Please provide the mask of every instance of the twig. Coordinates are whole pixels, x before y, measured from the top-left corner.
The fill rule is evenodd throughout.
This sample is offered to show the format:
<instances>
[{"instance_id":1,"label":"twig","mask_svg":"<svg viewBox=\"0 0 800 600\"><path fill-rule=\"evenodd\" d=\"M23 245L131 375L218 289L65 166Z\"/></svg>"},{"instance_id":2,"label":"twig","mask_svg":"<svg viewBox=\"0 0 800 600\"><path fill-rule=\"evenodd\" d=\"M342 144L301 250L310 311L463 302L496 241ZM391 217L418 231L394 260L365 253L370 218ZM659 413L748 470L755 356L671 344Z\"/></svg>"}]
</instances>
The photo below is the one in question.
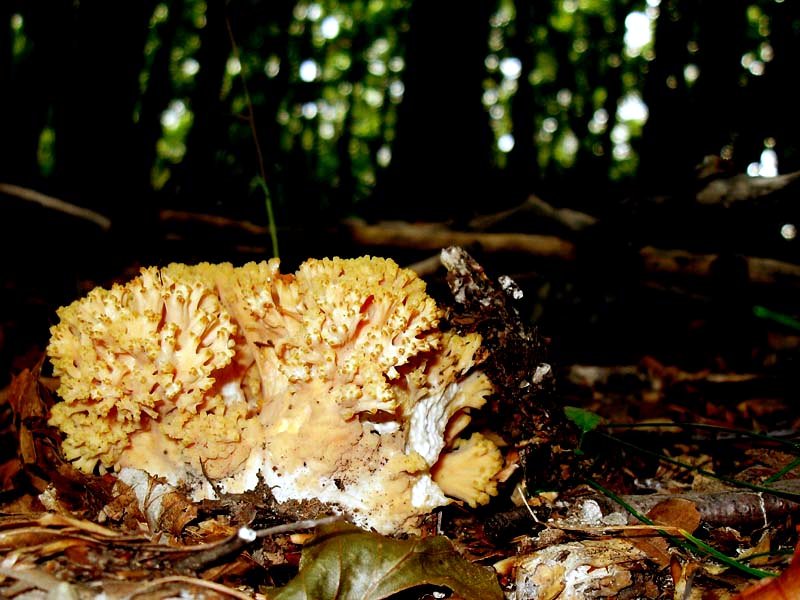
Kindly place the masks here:
<instances>
[{"instance_id":1,"label":"twig","mask_svg":"<svg viewBox=\"0 0 800 600\"><path fill-rule=\"evenodd\" d=\"M248 113L246 118L250 127L255 148L260 176L259 184L265 196L265 202L268 220L273 256L278 257L279 253L276 223L272 203L271 195L266 184L267 180L264 158L256 128L254 110L245 75L243 66L239 72ZM226 28L230 41L234 58L241 63L239 51L227 12L225 18Z\"/></svg>"},{"instance_id":2,"label":"twig","mask_svg":"<svg viewBox=\"0 0 800 600\"><path fill-rule=\"evenodd\" d=\"M89 221L99 226L102 230L106 231L110 229L111 225L111 221L108 217L86 208L75 205L62 200L31 189L11 184L0 182L0 192L27 201L36 203L46 208L57 211Z\"/></svg>"},{"instance_id":3,"label":"twig","mask_svg":"<svg viewBox=\"0 0 800 600\"><path fill-rule=\"evenodd\" d=\"M535 195L531 195L521 204L513 208L497 213L486 215L482 215L471 220L469 224L470 228L477 231L484 231L498 224L508 222L524 214L531 214L537 217L553 221L573 232L579 232L597 224L599 219L591 215L568 208L556 208Z\"/></svg>"},{"instance_id":4,"label":"twig","mask_svg":"<svg viewBox=\"0 0 800 600\"><path fill-rule=\"evenodd\" d=\"M149 592L158 587L175 583L188 585L211 590L220 594L244 600L252 600L252 596L218 583L201 579L183 576L169 576L141 584L135 591L124 597L130 599Z\"/></svg>"},{"instance_id":5,"label":"twig","mask_svg":"<svg viewBox=\"0 0 800 600\"><path fill-rule=\"evenodd\" d=\"M215 543L202 546L192 554L176 563L178 569L196 571L209 564L242 549L257 539L279 534L314 528L332 523L342 519L337 515L288 523L258 530L247 527L241 527L235 535Z\"/></svg>"},{"instance_id":6,"label":"twig","mask_svg":"<svg viewBox=\"0 0 800 600\"><path fill-rule=\"evenodd\" d=\"M250 234L260 236L269 233L269 229L250 221L242 220L238 220L223 216L168 209L160 210L159 216L160 220L167 222L173 221L176 222L200 223L223 229L235 229Z\"/></svg>"}]
</instances>

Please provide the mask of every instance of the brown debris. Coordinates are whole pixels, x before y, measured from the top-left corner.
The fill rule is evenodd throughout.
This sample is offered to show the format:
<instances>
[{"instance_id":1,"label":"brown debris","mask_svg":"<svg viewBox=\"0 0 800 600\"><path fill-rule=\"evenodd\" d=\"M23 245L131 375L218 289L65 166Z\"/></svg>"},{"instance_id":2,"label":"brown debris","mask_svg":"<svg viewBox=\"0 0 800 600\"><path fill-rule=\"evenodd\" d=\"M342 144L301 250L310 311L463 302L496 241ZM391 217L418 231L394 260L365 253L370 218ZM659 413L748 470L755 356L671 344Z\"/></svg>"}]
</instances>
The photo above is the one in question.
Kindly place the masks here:
<instances>
[{"instance_id":1,"label":"brown debris","mask_svg":"<svg viewBox=\"0 0 800 600\"><path fill-rule=\"evenodd\" d=\"M581 462L572 451L578 444L577 430L565 418L562 407L554 400L554 380L552 368L545 360L546 348L536 331L522 320L513 303L521 298L521 292L511 278L501 276L496 284L486 274L480 265L461 247L451 247L442 251L441 260L448 272L447 279L455 304L447 318L458 333L479 333L488 352L481 366L494 384L496 392L489 409L495 422L504 423L503 433L513 442L521 445L519 456L528 489L559 489L578 479L582 471Z\"/></svg>"},{"instance_id":2,"label":"brown debris","mask_svg":"<svg viewBox=\"0 0 800 600\"><path fill-rule=\"evenodd\" d=\"M754 394L769 382L758 372L686 371L645 357L638 365L573 367L557 393L544 342L517 312L519 290L509 278L491 279L476 261L460 248L449 248L442 257L455 303L449 310L447 322L459 333L480 332L486 348L480 364L496 385L488 422L503 435L510 458L499 498L478 513L456 503L429 517L423 530L427 536L445 531L461 554L484 565L494 562L509 599L527 600L605 597L688 598L731 598L753 581L657 534L657 529L692 532L717 549L756 567L778 572L786 565L779 552L794 545L799 503L789 495L800 493L796 470L772 485L783 497L721 485L711 472L734 473L736 478L755 483L766 481L797 458L788 444L767 443L753 447L745 439L720 449L721 432L688 433L679 427L613 431L615 435L705 469L705 475L637 454L604 438L602 445L585 444L583 458L574 452L580 436L563 414L562 403L578 404L569 392L587 400L588 410L626 410L624 422L668 416L732 425L745 418L755 426L774 418L765 399ZM126 597L165 598L184 594L224 598L262 598L267 586L281 587L297 573L301 544L311 537L307 534L289 535L292 522L325 516L327 506L306 500L278 505L264 485L251 492L195 503L174 488L162 499L167 507L155 521L141 510L137 490L107 475L82 475L60 456L59 435L45 424L55 383L41 376L41 365L21 373L0 397L0 435L19 450L4 453L0 466L0 510L0 596L87 598L102 592L109 600ZM739 596L740 600L797 596L797 558L785 574ZM607 497L577 485L591 469L604 485L658 525L644 526ZM148 479L144 495L157 496L162 482ZM558 490L559 494L519 498L541 487ZM734 402L715 402L735 390ZM289 529L270 529L289 521Z\"/></svg>"}]
</instances>

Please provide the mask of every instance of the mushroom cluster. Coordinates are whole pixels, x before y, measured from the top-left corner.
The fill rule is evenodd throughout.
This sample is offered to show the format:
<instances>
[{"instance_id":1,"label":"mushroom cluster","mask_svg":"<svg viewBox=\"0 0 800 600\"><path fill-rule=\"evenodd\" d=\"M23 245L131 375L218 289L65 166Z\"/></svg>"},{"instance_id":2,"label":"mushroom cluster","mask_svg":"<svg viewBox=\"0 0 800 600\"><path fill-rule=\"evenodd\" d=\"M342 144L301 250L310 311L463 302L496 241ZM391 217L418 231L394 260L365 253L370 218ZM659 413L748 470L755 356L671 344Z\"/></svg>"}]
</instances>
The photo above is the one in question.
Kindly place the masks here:
<instances>
[{"instance_id":1,"label":"mushroom cluster","mask_svg":"<svg viewBox=\"0 0 800 600\"><path fill-rule=\"evenodd\" d=\"M385 533L413 530L420 516L457 498L475 507L494 496L504 457L492 440L478 432L462 437L474 411L482 407L493 388L489 379L474 366L481 341L477 333L462 336L439 329L442 314L419 277L388 259L364 258L308 260L293 274L280 274L278 259L236 267L229 264L171 265L144 269L134 281L108 289L96 288L85 297L58 311L60 322L52 328L48 354L60 385L49 423L63 431L63 454L83 471L136 469L190 489L194 500L214 497L217 490L237 494L255 488L262 479L278 501L316 499L348 514L358 524Z\"/></svg>"}]
</instances>

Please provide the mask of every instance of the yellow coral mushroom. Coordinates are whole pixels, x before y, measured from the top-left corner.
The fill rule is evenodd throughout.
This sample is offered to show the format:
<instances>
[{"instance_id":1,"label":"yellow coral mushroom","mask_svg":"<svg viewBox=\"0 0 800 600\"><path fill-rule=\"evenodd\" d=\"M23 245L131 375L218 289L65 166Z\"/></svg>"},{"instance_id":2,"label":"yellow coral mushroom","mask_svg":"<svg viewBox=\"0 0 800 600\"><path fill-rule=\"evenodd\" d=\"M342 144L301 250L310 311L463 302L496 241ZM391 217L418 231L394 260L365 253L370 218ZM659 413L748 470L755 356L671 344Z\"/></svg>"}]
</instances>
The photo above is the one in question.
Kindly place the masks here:
<instances>
[{"instance_id":1,"label":"yellow coral mushroom","mask_svg":"<svg viewBox=\"0 0 800 600\"><path fill-rule=\"evenodd\" d=\"M146 269L128 285L93 290L88 296L59 311L60 322L53 328L48 350L63 401L55 405L49 422L64 431L64 454L81 469L134 469L162 477L172 484L189 484L196 500L214 496L214 486L231 494L246 491L265 481L278 501L316 499L349 513L356 522L385 533L413 529L416 518L456 497L473 504L485 503L493 492L489 480L503 466L499 451L486 437L460 441L458 435L491 392L491 382L473 368L481 337L441 332L438 326L443 314L426 292L423 280L387 259L364 257L356 259L307 260L295 274L280 274L278 260L235 267L229 264L172 265Z\"/></svg>"},{"instance_id":2,"label":"yellow coral mushroom","mask_svg":"<svg viewBox=\"0 0 800 600\"><path fill-rule=\"evenodd\" d=\"M479 433L473 433L469 439L457 439L452 451L442 454L433 471L433 479L446 495L462 500L474 508L480 504L486 504L492 496L497 495L497 482L495 477L502 468L504 462L501 452L491 440Z\"/></svg>"}]
</instances>

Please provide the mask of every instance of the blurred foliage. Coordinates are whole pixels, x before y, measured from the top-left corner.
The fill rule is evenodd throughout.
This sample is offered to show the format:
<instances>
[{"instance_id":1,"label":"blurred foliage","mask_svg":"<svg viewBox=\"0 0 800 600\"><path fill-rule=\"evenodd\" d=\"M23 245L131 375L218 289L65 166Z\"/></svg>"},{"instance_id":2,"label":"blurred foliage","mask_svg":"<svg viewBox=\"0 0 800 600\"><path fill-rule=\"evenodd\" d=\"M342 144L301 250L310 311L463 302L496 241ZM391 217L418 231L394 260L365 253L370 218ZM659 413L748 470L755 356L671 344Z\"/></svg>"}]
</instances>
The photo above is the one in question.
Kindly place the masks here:
<instances>
[{"instance_id":1,"label":"blurred foliage","mask_svg":"<svg viewBox=\"0 0 800 600\"><path fill-rule=\"evenodd\" d=\"M510 197L523 196L541 187L616 185L634 182L651 191L692 174L653 176L660 169L685 171L708 154L718 154L742 171L760 172L763 150L771 151L781 170L800 169L798 129L777 127L790 100L773 101L800 37L800 11L790 1L778 0L693 3L686 0L497 0L491 12L487 40L464 40L458 30L460 20L425 25L414 20L412 3L390 0L274 2L267 8L252 0L185 0L169 3L144 2L145 19L106 25L120 30L120 41L141 40L138 83L117 92L136 95L130 120L144 166L135 174L139 191L166 193L188 207L209 208L198 191L217 194L212 206L258 215L260 160L283 220L312 211L336 217L361 211L391 167L411 172L414 161L394 153L397 134L415 119L402 114L409 62L449 72L453 54L410 57L411 41L426 28L436 31L443 46L478 43L485 47L480 100L493 142L488 151L496 177L516 182L503 191ZM94 3L62 1L52 15L27 3L11 2L4 9L8 35L0 39L12 57L3 85L25 106L25 94L41 93L44 99L28 106L41 113L35 120L36 156L21 157L39 166L30 184L65 180L63 158L71 139L60 135L69 111L58 110L62 93L52 88L13 86L18 79L31 79L59 46L42 42L59 14L72 20L57 40L75 47L77 36L91 34ZM727 100L700 84L717 71L736 80L726 88ZM732 104L721 116L731 121L704 131L705 115L719 101ZM448 117L448 105L417 100L416 106ZM721 25L741 22L741 29L708 33L717 16ZM448 143L429 131L429 143L448 153ZM96 53L114 52L89 38L84 43ZM116 136L100 121L84 128ZM479 99L452 97L448 104L468 104ZM679 108L694 114L680 126ZM259 137L263 158L253 150L254 135ZM190 180L205 177L217 183L211 186ZM15 178L10 168L3 179Z\"/></svg>"}]
</instances>

